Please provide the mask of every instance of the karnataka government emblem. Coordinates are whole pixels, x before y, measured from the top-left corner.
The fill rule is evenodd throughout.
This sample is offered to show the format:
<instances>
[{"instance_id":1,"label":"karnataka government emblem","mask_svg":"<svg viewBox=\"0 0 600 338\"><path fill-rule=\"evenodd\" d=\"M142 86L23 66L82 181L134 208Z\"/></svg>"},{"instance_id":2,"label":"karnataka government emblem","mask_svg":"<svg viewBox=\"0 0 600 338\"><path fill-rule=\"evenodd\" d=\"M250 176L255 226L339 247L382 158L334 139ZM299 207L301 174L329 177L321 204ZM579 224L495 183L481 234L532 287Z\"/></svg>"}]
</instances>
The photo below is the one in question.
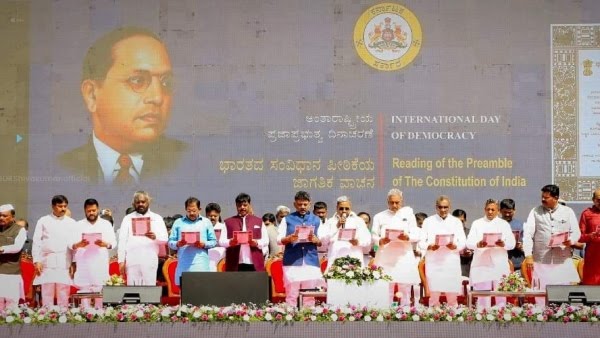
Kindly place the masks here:
<instances>
[{"instance_id":1,"label":"karnataka government emblem","mask_svg":"<svg viewBox=\"0 0 600 338\"><path fill-rule=\"evenodd\" d=\"M367 9L358 19L354 31L354 44L359 57L370 66L376 69L386 71L392 71L400 69L406 66L415 59L420 50L422 42L422 33L420 24L416 16L404 6L394 3L381 3Z\"/></svg>"}]
</instances>

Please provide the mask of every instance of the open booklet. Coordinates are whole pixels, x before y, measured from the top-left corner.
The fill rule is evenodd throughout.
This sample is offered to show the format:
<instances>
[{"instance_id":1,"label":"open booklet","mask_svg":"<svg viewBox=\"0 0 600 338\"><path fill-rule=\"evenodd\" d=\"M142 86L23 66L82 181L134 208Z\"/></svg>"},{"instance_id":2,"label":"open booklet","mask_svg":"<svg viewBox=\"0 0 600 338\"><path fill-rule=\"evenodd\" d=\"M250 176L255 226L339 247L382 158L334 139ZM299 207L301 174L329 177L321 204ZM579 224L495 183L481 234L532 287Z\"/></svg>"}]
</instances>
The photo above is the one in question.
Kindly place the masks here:
<instances>
[{"instance_id":1,"label":"open booklet","mask_svg":"<svg viewBox=\"0 0 600 338\"><path fill-rule=\"evenodd\" d=\"M192 244L198 242L200 239L200 233L197 231L182 231L181 234L181 239L185 241L187 243Z\"/></svg>"},{"instance_id":2,"label":"open booklet","mask_svg":"<svg viewBox=\"0 0 600 338\"><path fill-rule=\"evenodd\" d=\"M548 245L550 247L556 247L561 246L563 242L567 241L569 238L569 232L565 231L566 232L563 232L552 234Z\"/></svg>"},{"instance_id":3,"label":"open booklet","mask_svg":"<svg viewBox=\"0 0 600 338\"><path fill-rule=\"evenodd\" d=\"M487 247L495 247L496 245L495 243L502 238L502 233L485 233L483 234L483 238L482 240L487 243Z\"/></svg>"},{"instance_id":4,"label":"open booklet","mask_svg":"<svg viewBox=\"0 0 600 338\"><path fill-rule=\"evenodd\" d=\"M437 234L435 238L435 244L441 247L441 246L445 246L451 243L453 243L454 239L454 234Z\"/></svg>"},{"instance_id":5,"label":"open booklet","mask_svg":"<svg viewBox=\"0 0 600 338\"><path fill-rule=\"evenodd\" d=\"M301 243L309 242L309 238L314 232L314 226L309 226L304 225L300 226L296 226L295 233L298 237L298 242Z\"/></svg>"},{"instance_id":6,"label":"open booklet","mask_svg":"<svg viewBox=\"0 0 600 338\"><path fill-rule=\"evenodd\" d=\"M401 241L398 237L404 234L404 230L398 229L386 229L385 234L385 238L390 239L390 241L394 242Z\"/></svg>"},{"instance_id":7,"label":"open booklet","mask_svg":"<svg viewBox=\"0 0 600 338\"><path fill-rule=\"evenodd\" d=\"M349 241L355 239L356 229L351 229L341 228L343 229L339 229L338 236L338 240Z\"/></svg>"},{"instance_id":8,"label":"open booklet","mask_svg":"<svg viewBox=\"0 0 600 338\"><path fill-rule=\"evenodd\" d=\"M87 240L90 245L92 245L96 246L95 242L98 240L102 240L102 233L82 233L82 240Z\"/></svg>"},{"instance_id":9,"label":"open booklet","mask_svg":"<svg viewBox=\"0 0 600 338\"><path fill-rule=\"evenodd\" d=\"M250 231L234 231L233 233L233 237L238 243L239 244L248 244L252 239L252 232Z\"/></svg>"},{"instance_id":10,"label":"open booklet","mask_svg":"<svg viewBox=\"0 0 600 338\"><path fill-rule=\"evenodd\" d=\"M132 218L132 231L133 235L138 236L143 236L147 233L150 232L151 226L151 221L150 217L139 217L137 218Z\"/></svg>"}]
</instances>

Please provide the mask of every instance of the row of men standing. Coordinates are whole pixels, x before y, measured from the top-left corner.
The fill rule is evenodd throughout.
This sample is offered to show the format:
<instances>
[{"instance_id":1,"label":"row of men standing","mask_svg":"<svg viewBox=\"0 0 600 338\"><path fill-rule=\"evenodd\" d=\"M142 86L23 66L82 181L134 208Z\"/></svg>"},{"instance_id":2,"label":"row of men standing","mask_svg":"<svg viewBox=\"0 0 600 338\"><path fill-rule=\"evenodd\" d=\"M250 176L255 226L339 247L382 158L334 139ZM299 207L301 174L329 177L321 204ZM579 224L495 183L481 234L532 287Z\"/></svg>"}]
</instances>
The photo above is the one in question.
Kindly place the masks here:
<instances>
[{"instance_id":1,"label":"row of men standing","mask_svg":"<svg viewBox=\"0 0 600 338\"><path fill-rule=\"evenodd\" d=\"M369 247L372 240L381 246L374 263L382 266L398 284L403 304L409 300L410 287L420 282L413 250L417 242L425 254L432 305L437 303L440 293L444 292L450 304L454 304L461 280L457 253L465 246L475 251L471 282L475 288L494 288L500 277L508 272L506 251L515 246L515 239L506 223L498 217L498 202L488 200L484 206L485 216L475 221L467 239L459 220L449 214L451 200L443 195L436 200L436 214L426 219L422 230L417 227L412 208L403 205L403 193L393 188L387 195L388 208L374 216L372 234L363 222L351 209L351 201L346 197L338 198L335 215L324 223L309 211L310 197L307 192L298 192L294 199L295 212L285 217L278 228L278 242L284 246L284 272L289 304L295 304L298 290L302 284L312 287L323 283L318 265L317 246L329 248L329 266L338 257L349 255L362 260L364 248ZM112 226L98 217L98 202L92 199L85 201L86 218L78 223L65 215L68 203L66 197L59 195L52 198L52 213L39 219L34 235L32 252L37 274L35 284L42 284L42 299L46 303L56 298L60 305L66 305L71 282L70 261L77 261L74 283L83 291L98 291L108 278L108 269L97 269L101 266L108 267L108 250L117 246ZM192 198L185 201L187 216L175 223L169 237L161 217L149 210L150 198L145 192L135 192L133 204L136 211L123 219L119 235L118 258L122 271L127 273L128 284L155 285L159 243L168 242L171 248L179 251L178 277L184 271L207 271L208 258L205 250L218 245L214 230L208 219L199 216L199 200ZM571 264L567 263L570 258L569 246L577 240L588 243L587 255L597 255L600 191L594 193L594 206L583 213L580 224L585 231L581 237L572 209L558 204L558 187L551 185L542 188L542 205L532 210L524 227L524 251L534 259L534 278L540 280L540 287L550 284L561 284L580 281ZM241 193L236 199L237 215L226 220L218 243L226 249L226 271L264 271L262 250L269 242L262 220L250 214L250 196ZM0 223L4 237L13 238L11 246L0 242L0 252L5 260L24 240L24 231L11 229L10 215L14 216L14 209L3 206L0 210ZM130 222L137 217L151 217L151 228L142 236L132 236ZM561 247L547 247L547 236L562 230L568 231L570 236ZM600 279L597 266L590 260L584 275L584 284L597 284ZM311 224L316 228L308 242L299 242L295 231L297 226ZM253 231L253 238L248 244L239 245L231 234L241 230ZM197 243L185 243L180 232L192 230L202 233ZM482 242L485 232L502 233L502 237L491 247ZM342 228L357 229L355 237L349 240L341 240L337 235ZM444 246L435 244L435 237L440 234L454 234L453 241ZM90 244L82 235L87 232L102 233L101 238ZM404 230L396 239L385 236L387 229ZM19 292L16 286L11 292L6 291L4 299L14 299Z\"/></svg>"}]
</instances>

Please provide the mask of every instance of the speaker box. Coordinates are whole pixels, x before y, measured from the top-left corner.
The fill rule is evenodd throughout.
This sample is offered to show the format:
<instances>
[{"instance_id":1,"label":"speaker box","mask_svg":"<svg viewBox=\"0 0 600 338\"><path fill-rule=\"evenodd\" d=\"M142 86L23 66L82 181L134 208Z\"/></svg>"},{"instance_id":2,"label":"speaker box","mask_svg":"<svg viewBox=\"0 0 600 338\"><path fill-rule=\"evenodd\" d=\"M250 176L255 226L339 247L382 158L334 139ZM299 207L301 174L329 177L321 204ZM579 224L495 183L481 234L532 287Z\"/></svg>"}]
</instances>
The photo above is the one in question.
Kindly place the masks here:
<instances>
[{"instance_id":1,"label":"speaker box","mask_svg":"<svg viewBox=\"0 0 600 338\"><path fill-rule=\"evenodd\" d=\"M600 304L600 286L594 285L546 285L547 301L548 304L560 304L564 303L575 304L582 304L587 305Z\"/></svg>"},{"instance_id":2,"label":"speaker box","mask_svg":"<svg viewBox=\"0 0 600 338\"><path fill-rule=\"evenodd\" d=\"M143 303L144 304L160 304L162 292L162 288L159 286L104 286L102 290L103 304L108 305L133 304Z\"/></svg>"},{"instance_id":3,"label":"speaker box","mask_svg":"<svg viewBox=\"0 0 600 338\"><path fill-rule=\"evenodd\" d=\"M248 303L261 304L269 301L269 289L270 285L269 278L266 272L183 272L181 278L181 304L226 306L235 303Z\"/></svg>"}]
</instances>

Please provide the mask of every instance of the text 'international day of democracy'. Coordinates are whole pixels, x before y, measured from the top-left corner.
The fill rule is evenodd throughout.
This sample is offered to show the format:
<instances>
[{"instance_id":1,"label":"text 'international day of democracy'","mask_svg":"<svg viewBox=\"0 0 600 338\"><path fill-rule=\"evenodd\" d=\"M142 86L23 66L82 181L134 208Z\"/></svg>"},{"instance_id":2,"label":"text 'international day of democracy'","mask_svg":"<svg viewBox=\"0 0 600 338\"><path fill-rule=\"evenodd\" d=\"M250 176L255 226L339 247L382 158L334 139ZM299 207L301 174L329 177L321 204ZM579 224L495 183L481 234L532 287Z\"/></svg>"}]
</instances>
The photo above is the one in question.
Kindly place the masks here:
<instances>
[{"instance_id":1,"label":"text 'international day of democracy'","mask_svg":"<svg viewBox=\"0 0 600 338\"><path fill-rule=\"evenodd\" d=\"M470 115L442 115L438 116L416 115L393 115L390 122L395 125L423 125L427 124L434 125L441 125L445 126L454 124L457 125L483 125L498 124L502 117L498 115L484 115L480 116ZM392 131L389 136L394 140L474 140L478 132L476 131Z\"/></svg>"}]
</instances>

